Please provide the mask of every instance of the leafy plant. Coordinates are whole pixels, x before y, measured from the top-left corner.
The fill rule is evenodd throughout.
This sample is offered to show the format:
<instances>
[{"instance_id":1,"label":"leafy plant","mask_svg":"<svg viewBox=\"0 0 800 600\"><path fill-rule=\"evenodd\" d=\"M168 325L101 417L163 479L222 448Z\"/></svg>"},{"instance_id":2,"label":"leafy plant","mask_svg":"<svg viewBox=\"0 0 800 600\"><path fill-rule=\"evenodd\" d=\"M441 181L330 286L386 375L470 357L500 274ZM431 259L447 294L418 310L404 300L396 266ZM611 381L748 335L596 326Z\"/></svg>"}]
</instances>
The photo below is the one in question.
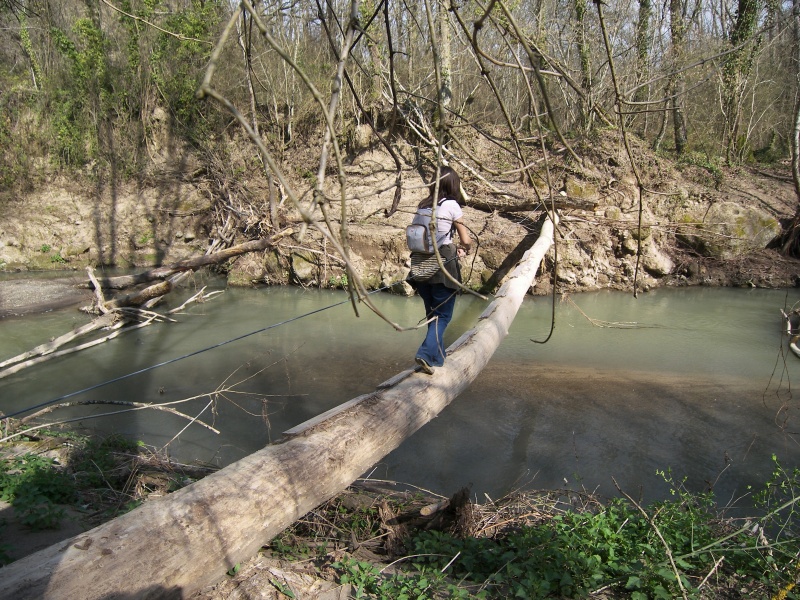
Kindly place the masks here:
<instances>
[{"instance_id":1,"label":"leafy plant","mask_svg":"<svg viewBox=\"0 0 800 600\"><path fill-rule=\"evenodd\" d=\"M763 489L754 494L754 503L765 512L761 522L752 527L755 535L751 537L748 554L752 561L763 564L762 574L768 585L781 588L777 597L783 598L792 597L789 593L794 588L798 573L797 557L800 552L799 536L800 532L800 512L797 505L800 500L800 468L787 469L781 465L776 455L772 454L773 470ZM767 536L774 539L773 544L767 544ZM769 545L768 550L760 547L765 545Z\"/></svg>"},{"instance_id":2,"label":"leafy plant","mask_svg":"<svg viewBox=\"0 0 800 600\"><path fill-rule=\"evenodd\" d=\"M52 529L58 529L62 519L67 515L62 507L58 506L49 498L39 493L34 489L25 489L15 497L13 504L20 518L19 522L33 530Z\"/></svg>"},{"instance_id":3,"label":"leafy plant","mask_svg":"<svg viewBox=\"0 0 800 600\"><path fill-rule=\"evenodd\" d=\"M171 110L179 126L188 134L199 139L210 133L207 104L197 102L196 93L201 81L202 71L208 61L212 46L207 42L213 37L215 24L220 22L219 7L216 3L203 2L199 0L191 0L183 10L172 13L165 20L163 29L173 34L164 34L159 37L151 57L154 80Z\"/></svg>"},{"instance_id":4,"label":"leafy plant","mask_svg":"<svg viewBox=\"0 0 800 600\"><path fill-rule=\"evenodd\" d=\"M540 524L522 527L499 539L477 538L458 539L440 532L427 531L418 533L413 542L416 566L442 568L448 564L453 575L484 584L493 597L545 598L550 597L581 597L608 586L620 588L638 600L697 595L697 586L706 574L718 569L717 559L724 554L727 577L744 577L773 589L793 574L793 558L800 548L795 538L780 551L782 559L778 561L776 552L764 553L765 541L752 537L750 529L724 526L715 514L712 494L690 494L667 473L661 473L673 485L673 498L644 508L624 499L616 499L595 512L566 512ZM773 573L783 573L784 577L777 581ZM783 489L796 489L793 483Z\"/></svg>"},{"instance_id":5,"label":"leafy plant","mask_svg":"<svg viewBox=\"0 0 800 600\"><path fill-rule=\"evenodd\" d=\"M273 551L283 558L291 560L303 560L309 558L311 554L311 550L308 545L302 542L294 536L288 533L284 533L273 539L270 545Z\"/></svg>"},{"instance_id":6,"label":"leafy plant","mask_svg":"<svg viewBox=\"0 0 800 600\"><path fill-rule=\"evenodd\" d=\"M80 166L97 157L99 145L96 122L93 118L102 120L108 116L113 109L113 84L108 59L109 43L101 29L90 19L82 18L76 20L72 26L70 35L54 26L50 33L60 54L70 64L70 77L54 94L53 128L59 157L67 165Z\"/></svg>"},{"instance_id":7,"label":"leafy plant","mask_svg":"<svg viewBox=\"0 0 800 600\"><path fill-rule=\"evenodd\" d=\"M120 462L114 453L135 452L137 444L121 436L110 436L101 440L92 440L77 450L70 460L77 484L83 489L100 487L105 488L123 486L128 476L127 468L120 468Z\"/></svg>"},{"instance_id":8,"label":"leafy plant","mask_svg":"<svg viewBox=\"0 0 800 600\"><path fill-rule=\"evenodd\" d=\"M134 442L120 436L113 436L103 439L93 439L66 431L45 429L37 432L38 436L47 435L56 436L62 441L69 440L70 455L61 463L47 457L31 453L0 459L0 499L11 504L20 523L34 530L58 528L66 514L64 505L77 504L84 508L91 507L91 513L110 518L138 507L154 485L162 492L177 489L193 481L171 468L160 477L150 477L146 470L137 467L137 456L140 452L141 442ZM0 543L0 565L8 553L7 547ZM148 480L146 486L141 482L146 476Z\"/></svg>"},{"instance_id":9,"label":"leafy plant","mask_svg":"<svg viewBox=\"0 0 800 600\"><path fill-rule=\"evenodd\" d=\"M332 276L329 280L329 286L337 288L346 288L348 285L348 278L346 274L343 274L338 276Z\"/></svg>"},{"instance_id":10,"label":"leafy plant","mask_svg":"<svg viewBox=\"0 0 800 600\"><path fill-rule=\"evenodd\" d=\"M67 474L55 468L55 461L50 458L32 454L25 455L4 459L0 464L0 499L9 502L13 502L15 498L22 494L31 494L31 490L36 490L38 494L58 502L62 501L67 502L74 498L74 487L71 480Z\"/></svg>"},{"instance_id":11,"label":"leafy plant","mask_svg":"<svg viewBox=\"0 0 800 600\"><path fill-rule=\"evenodd\" d=\"M64 515L64 511L55 503L69 503L76 497L74 482L64 471L57 467L53 459L31 454L26 454L21 456L5 459L0 464L0 499L12 504L19 515L23 524L35 530L41 529L56 528Z\"/></svg>"},{"instance_id":12,"label":"leafy plant","mask_svg":"<svg viewBox=\"0 0 800 600\"><path fill-rule=\"evenodd\" d=\"M378 578L380 571L371 563L346 557L345 558L332 564L332 568L343 571L339 579L341 584L351 584L355 589L355 598L362 598L369 594L377 593L378 589Z\"/></svg>"},{"instance_id":13,"label":"leafy plant","mask_svg":"<svg viewBox=\"0 0 800 600\"><path fill-rule=\"evenodd\" d=\"M293 599L297 597L288 586L282 583L275 579L270 580L270 582L281 594L287 597Z\"/></svg>"},{"instance_id":14,"label":"leafy plant","mask_svg":"<svg viewBox=\"0 0 800 600\"><path fill-rule=\"evenodd\" d=\"M724 177L721 165L723 161L722 157L716 156L712 156L706 152L692 151L681 153L678 163L686 165L699 167L707 171L712 177L717 187L721 184Z\"/></svg>"},{"instance_id":15,"label":"leafy plant","mask_svg":"<svg viewBox=\"0 0 800 600\"><path fill-rule=\"evenodd\" d=\"M450 582L438 571L423 568L412 573L385 574L373 564L347 557L330 565L340 573L339 583L350 584L354 589L354 598L377 598L381 600L403 600L437 598L464 599L469 598L486 599L485 591L472 596L468 590Z\"/></svg>"}]
</instances>

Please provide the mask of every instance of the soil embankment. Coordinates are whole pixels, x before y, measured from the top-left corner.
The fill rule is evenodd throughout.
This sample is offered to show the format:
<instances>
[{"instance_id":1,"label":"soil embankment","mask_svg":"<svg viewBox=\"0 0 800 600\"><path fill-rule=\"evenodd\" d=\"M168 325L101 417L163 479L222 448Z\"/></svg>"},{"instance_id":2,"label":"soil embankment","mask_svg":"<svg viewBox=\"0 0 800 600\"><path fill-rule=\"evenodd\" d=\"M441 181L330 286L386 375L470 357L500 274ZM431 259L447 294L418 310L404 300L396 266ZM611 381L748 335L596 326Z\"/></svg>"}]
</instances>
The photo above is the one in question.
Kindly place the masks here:
<instances>
[{"instance_id":1,"label":"soil embankment","mask_svg":"<svg viewBox=\"0 0 800 600\"><path fill-rule=\"evenodd\" d=\"M800 274L798 263L766 248L798 207L787 164L776 164L766 168L712 168L677 162L650 153L645 147L635 148L646 187L640 195L627 160L621 160L617 136L608 131L580 144L581 163L552 164L552 181L561 189L555 194L564 207L559 212L557 288L566 293L601 289L644 290L667 285L794 287ZM165 265L205 253L211 247L223 247L266 236L292 225L296 232L274 248L232 259L223 269L232 285L300 285L308 287L341 287L348 282L342 259L316 229L298 226L302 220L287 198L281 196L274 211L266 201L271 191L259 170L247 167L247 150L239 147L231 167L241 164L240 174L224 194L198 170L190 174L173 173L169 182L162 177L149 186L121 182L114 186L83 186L54 177L26 195L0 198L0 270L7 272L67 269L82 271L85 266L110 265L134 269ZM402 170L402 190L396 212L387 218L384 212L392 207L397 174L392 157L373 147L354 154L345 167L347 194L345 210L337 187L331 187L328 215L334 238L340 236L340 218L347 218L349 260L369 290L403 278L409 261L403 231L426 189L418 168L409 163ZM490 181L474 175L465 166L461 169L466 198L463 216L477 242L477 251L468 264L469 285L476 288L497 287L510 264L535 238L535 222L541 214L539 200L549 192L524 186L516 175L496 176ZM553 289L553 257L549 257L532 293L545 295ZM305 172L313 166L313 153L296 152L285 173ZM297 175L292 182L297 196L306 197L312 192L310 183Z\"/></svg>"},{"instance_id":2,"label":"soil embankment","mask_svg":"<svg viewBox=\"0 0 800 600\"><path fill-rule=\"evenodd\" d=\"M742 168L712 171L650 155L640 221L638 194L630 169L620 165L613 139L599 139L585 150L584 166L561 165L561 198L566 198L556 242L558 247L557 290L572 293L599 289L646 290L662 286L709 285L713 286L794 287L800 278L800 263L766 248L796 211L797 202L787 165L775 165L771 170ZM300 222L298 214L283 201L276 216L268 214L266 186L257 173L249 173L250 205L244 201L220 224L219 217L230 198L213 199L208 182L198 178L146 189L119 184L113 194L53 179L26 195L0 200L0 269L6 273L60 269L77 271L79 280L85 266L112 265L128 269L143 269L172 263L205 253L211 244L231 245L275 233L274 218L284 227ZM410 165L403 170L403 190L397 212L387 218L383 212L392 206L395 172L389 155L368 149L353 158L347 168L348 201L345 212L333 206L331 224L338 233L340 215L346 214L350 259L369 290L403 279L408 259L403 230L425 190L422 178ZM469 286L486 290L500 285L509 267L535 237L536 193L515 180L494 181L490 184L465 172L463 183L468 194L463 217L479 244L465 268ZM285 238L277 248L238 257L223 267L231 285L298 285L314 287L342 287L348 282L342 260L315 229L296 227L297 234ZM0 316L40 310L76 300L83 293L54 282L31 286L5 281L0 282ZM545 261L546 276L540 276L531 294L547 294L553 289L553 255ZM498 202L497 189L510 195Z\"/></svg>"}]
</instances>

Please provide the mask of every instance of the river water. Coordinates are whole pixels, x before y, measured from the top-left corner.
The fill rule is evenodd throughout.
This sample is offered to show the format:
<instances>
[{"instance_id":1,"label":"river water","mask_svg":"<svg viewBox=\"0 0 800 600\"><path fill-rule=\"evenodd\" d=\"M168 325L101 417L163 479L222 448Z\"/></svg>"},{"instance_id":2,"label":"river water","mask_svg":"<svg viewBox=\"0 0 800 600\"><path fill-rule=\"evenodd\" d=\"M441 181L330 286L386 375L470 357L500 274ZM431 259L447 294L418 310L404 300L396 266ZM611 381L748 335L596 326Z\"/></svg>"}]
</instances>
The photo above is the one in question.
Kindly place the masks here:
<instances>
[{"instance_id":1,"label":"river water","mask_svg":"<svg viewBox=\"0 0 800 600\"><path fill-rule=\"evenodd\" d=\"M713 489L723 505L746 495L748 485L762 483L771 471L772 453L788 468L799 464L797 404L791 393L800 380L800 360L788 351L780 310L797 302L798 291L688 288L660 289L638 296L613 291L581 294L557 301L554 334L543 344L551 325L551 299L526 298L510 332L478 379L436 418L378 464L366 475L415 485L447 496L468 485L480 501L518 489L585 489L609 496L617 495L616 485L631 495L649 500L667 497L669 488L657 471L670 471L691 490ZM67 396L63 401L107 400L169 404L204 394L210 394L170 406L188 415L198 415L219 430L217 434L175 415L148 410L89 419L124 407L92 406L58 409L48 419L75 418L74 428L121 433L168 450L178 460L226 465L280 438L282 432L376 386L412 364L421 331L398 333L362 306L358 319L343 292L281 288L229 289L211 302L191 306L172 324L150 326L78 354L60 358L0 380L0 409L7 414ZM0 320L0 360L11 357L89 320L72 308L29 317ZM421 301L382 293L371 297L390 318L403 325L414 325L421 316ZM462 295L448 333L448 343L472 326L487 302ZM194 355L154 369L148 367L190 354ZM145 372L105 385L101 384L140 370ZM295 321L294 316L320 311Z\"/></svg>"}]
</instances>

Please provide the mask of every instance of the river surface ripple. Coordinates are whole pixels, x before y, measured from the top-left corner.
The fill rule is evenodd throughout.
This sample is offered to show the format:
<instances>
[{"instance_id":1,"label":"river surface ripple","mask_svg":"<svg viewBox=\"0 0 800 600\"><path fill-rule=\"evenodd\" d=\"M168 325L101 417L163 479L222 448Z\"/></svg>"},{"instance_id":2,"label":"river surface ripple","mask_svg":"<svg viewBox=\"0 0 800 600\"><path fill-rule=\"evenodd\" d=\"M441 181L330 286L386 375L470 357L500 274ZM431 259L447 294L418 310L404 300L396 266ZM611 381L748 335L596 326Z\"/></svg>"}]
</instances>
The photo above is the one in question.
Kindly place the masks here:
<instances>
[{"instance_id":1,"label":"river surface ripple","mask_svg":"<svg viewBox=\"0 0 800 600\"><path fill-rule=\"evenodd\" d=\"M620 292L585 293L557 301L555 333L546 344L536 344L550 332L550 298L526 298L507 337L477 380L436 418L381 461L366 475L407 483L447 495L467 485L478 499L496 498L514 489L585 489L609 496L617 495L614 482L629 494L649 500L667 497L670 488L655 471L668 469L691 490L713 488L721 504L745 495L748 485L761 483L770 475L773 452L786 468L799 465L797 403L790 390L800 381L800 359L788 352L780 310L797 302L798 291L687 288L657 290L634 297ZM170 402L218 391L202 418L217 427L219 435L193 424L173 439L188 423L181 418L156 411L131 412L95 419L85 417L114 410L110 406L58 409L47 418L79 418L75 427L126 434L158 447L167 444L174 459L226 465L281 437L280 433L373 387L411 365L421 332L397 333L362 306L357 319L344 293L293 288L230 289L211 302L190 307L176 324L152 326L75 355L64 357L0 380L0 410L10 413L242 336L240 340L68 399ZM0 361L88 321L86 316L71 309L0 321ZM403 325L415 324L421 316L421 301L381 293L371 297L390 318ZM477 298L461 296L448 335L448 344L473 325L486 304ZM193 416L209 404L208 396L173 406ZM276 324L330 306L327 310L272 328Z\"/></svg>"}]
</instances>

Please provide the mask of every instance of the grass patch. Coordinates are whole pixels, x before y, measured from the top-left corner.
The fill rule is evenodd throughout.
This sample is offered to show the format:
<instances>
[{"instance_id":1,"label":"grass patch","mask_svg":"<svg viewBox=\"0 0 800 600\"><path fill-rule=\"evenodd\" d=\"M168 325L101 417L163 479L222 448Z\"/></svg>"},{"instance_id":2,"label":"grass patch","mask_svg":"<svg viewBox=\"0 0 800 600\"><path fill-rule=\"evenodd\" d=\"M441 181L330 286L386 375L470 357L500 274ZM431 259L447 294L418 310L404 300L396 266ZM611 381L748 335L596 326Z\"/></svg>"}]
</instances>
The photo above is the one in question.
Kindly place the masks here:
<instances>
[{"instance_id":1,"label":"grass patch","mask_svg":"<svg viewBox=\"0 0 800 600\"><path fill-rule=\"evenodd\" d=\"M153 495L163 495L180 488L212 471L207 469L176 465L144 445L119 436L93 438L57 431L48 431L37 437L30 437L21 442L0 445L0 499L11 504L20 522L32 531L59 528L68 506L79 508L87 517L87 525L95 525L131 510ZM9 562L10 544L0 544L0 565Z\"/></svg>"}]
</instances>

